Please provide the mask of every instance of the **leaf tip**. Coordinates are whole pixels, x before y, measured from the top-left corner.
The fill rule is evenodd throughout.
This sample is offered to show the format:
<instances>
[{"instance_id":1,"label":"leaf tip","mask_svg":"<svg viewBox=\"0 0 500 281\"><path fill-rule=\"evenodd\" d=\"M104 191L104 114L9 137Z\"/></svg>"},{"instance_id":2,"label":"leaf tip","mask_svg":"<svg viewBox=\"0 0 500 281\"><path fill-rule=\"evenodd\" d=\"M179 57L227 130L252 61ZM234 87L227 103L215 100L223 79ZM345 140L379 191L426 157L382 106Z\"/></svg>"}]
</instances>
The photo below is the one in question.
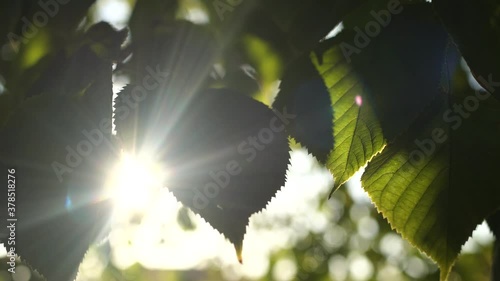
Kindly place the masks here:
<instances>
[{"instance_id":1,"label":"leaf tip","mask_svg":"<svg viewBox=\"0 0 500 281\"><path fill-rule=\"evenodd\" d=\"M238 261L241 264L243 264L242 252L243 246L243 241L239 242L238 242L234 244L235 248Z\"/></svg>"},{"instance_id":2,"label":"leaf tip","mask_svg":"<svg viewBox=\"0 0 500 281\"><path fill-rule=\"evenodd\" d=\"M346 182L343 182L339 184L338 181L335 180L334 184L328 196L328 200L330 200L336 190Z\"/></svg>"},{"instance_id":3,"label":"leaf tip","mask_svg":"<svg viewBox=\"0 0 500 281\"><path fill-rule=\"evenodd\" d=\"M328 200L330 200L333 195L333 194L335 190L335 188L333 188L330 192L328 196Z\"/></svg>"}]
</instances>

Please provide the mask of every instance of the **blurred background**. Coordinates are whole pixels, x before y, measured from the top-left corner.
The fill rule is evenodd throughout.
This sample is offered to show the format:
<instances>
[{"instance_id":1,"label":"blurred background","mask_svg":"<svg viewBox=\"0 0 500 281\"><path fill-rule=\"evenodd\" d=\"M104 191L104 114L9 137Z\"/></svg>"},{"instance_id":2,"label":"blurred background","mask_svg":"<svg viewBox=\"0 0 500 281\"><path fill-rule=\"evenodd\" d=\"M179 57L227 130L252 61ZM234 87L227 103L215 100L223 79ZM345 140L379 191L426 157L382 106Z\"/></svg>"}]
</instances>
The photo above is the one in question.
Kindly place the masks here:
<instances>
[{"instance_id":1,"label":"blurred background","mask_svg":"<svg viewBox=\"0 0 500 281\"><path fill-rule=\"evenodd\" d=\"M265 210L251 217L243 248L243 264L238 263L233 246L201 218L182 206L166 188L140 198L131 190L116 207L111 224L112 230L108 237L90 249L80 269L78 281L110 280L164 280L168 281L183 280L335 280L339 281L398 280L439 280L438 268L427 258L401 238L376 211L360 184L360 173L327 199L334 182L331 174L303 149L295 147L291 154L291 162L287 174L287 183ZM493 236L484 222L474 232L472 237L463 248L462 253L450 277L450 281L489 280ZM259 72L267 75L260 78L260 89L254 97L268 104L272 101L279 83L276 79L280 70L279 61L271 48L262 41L249 37L247 43L248 50L257 62L264 62ZM100 21L107 21L117 28L126 27L136 1L118 0L97 0L82 25L87 26ZM213 1L181 0L176 16L199 24L210 24L213 17L207 6ZM42 280L26 266L18 264L16 273L12 276L7 271L5 248L0 247L0 281ZM127 83L126 77L115 76L115 86L116 92ZM224 80L226 69L216 67L212 74ZM4 90L0 78L0 93ZM251 74L251 67L244 70ZM329 36L335 36L336 28Z\"/></svg>"}]
</instances>

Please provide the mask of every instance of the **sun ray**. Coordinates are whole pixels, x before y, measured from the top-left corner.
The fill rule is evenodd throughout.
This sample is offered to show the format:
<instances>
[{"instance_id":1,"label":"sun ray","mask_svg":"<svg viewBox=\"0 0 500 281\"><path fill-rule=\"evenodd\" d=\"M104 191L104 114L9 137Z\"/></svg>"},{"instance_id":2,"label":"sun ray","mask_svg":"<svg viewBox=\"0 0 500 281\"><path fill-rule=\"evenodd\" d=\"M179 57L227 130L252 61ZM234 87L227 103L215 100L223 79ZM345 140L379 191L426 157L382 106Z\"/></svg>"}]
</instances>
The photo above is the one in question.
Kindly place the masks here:
<instances>
[{"instance_id":1,"label":"sun ray","mask_svg":"<svg viewBox=\"0 0 500 281\"><path fill-rule=\"evenodd\" d=\"M123 153L121 159L115 166L110 173L106 187L106 197L113 201L115 208L115 212L129 211L144 212L154 199L160 190L167 175L167 171L165 167L153 161L151 157L144 154L131 154Z\"/></svg>"}]
</instances>

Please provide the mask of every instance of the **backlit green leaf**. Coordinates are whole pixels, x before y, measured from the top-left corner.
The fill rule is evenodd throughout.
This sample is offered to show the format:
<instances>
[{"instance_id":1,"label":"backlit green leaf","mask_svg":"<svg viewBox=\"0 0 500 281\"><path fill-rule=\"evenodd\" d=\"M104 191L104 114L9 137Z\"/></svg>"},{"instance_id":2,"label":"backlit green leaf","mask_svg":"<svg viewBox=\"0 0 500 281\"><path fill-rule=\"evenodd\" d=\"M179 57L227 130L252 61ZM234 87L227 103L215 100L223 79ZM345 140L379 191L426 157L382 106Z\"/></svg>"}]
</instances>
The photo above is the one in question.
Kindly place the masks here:
<instances>
[{"instance_id":1,"label":"backlit green leaf","mask_svg":"<svg viewBox=\"0 0 500 281\"><path fill-rule=\"evenodd\" d=\"M436 98L432 105L416 120L406 133L400 136L381 153L370 162L362 178L363 185L378 209L399 233L438 263L441 269L441 280L445 280L463 245L467 240L476 226L500 206L500 191L497 187L496 165L500 156L500 130L498 126L500 119L500 103L485 92L474 93L469 90L456 89L450 94L444 94Z\"/></svg>"},{"instance_id":2,"label":"backlit green leaf","mask_svg":"<svg viewBox=\"0 0 500 281\"><path fill-rule=\"evenodd\" d=\"M371 157L381 150L385 143L381 127L370 102L367 96L367 90L361 79L356 74L351 65L347 63L338 44L322 54L320 58L313 54L312 59L323 78L328 89L334 110L333 129L335 142L334 147L328 156L327 166L335 177L334 187L332 192L345 182L371 159Z\"/></svg>"},{"instance_id":3,"label":"backlit green leaf","mask_svg":"<svg viewBox=\"0 0 500 281\"><path fill-rule=\"evenodd\" d=\"M409 7L399 7L400 13L388 16L386 26L380 25L380 32L369 36L363 31L354 28L345 30L332 39L322 42L308 58L300 60L287 71L280 86L281 90L274 104L278 109L286 105L292 113L298 115L289 125L290 134L330 169L335 178L334 191L345 182L383 148L386 139L390 141L407 128L429 102L437 95L448 37L444 29L429 15L431 8L429 4L421 4ZM375 24L373 15L361 8L358 13L369 15L351 23L363 27L369 19ZM363 45L358 44L363 36L367 38ZM331 107L330 112L323 107L328 103ZM422 48L422 41L428 50Z\"/></svg>"}]
</instances>

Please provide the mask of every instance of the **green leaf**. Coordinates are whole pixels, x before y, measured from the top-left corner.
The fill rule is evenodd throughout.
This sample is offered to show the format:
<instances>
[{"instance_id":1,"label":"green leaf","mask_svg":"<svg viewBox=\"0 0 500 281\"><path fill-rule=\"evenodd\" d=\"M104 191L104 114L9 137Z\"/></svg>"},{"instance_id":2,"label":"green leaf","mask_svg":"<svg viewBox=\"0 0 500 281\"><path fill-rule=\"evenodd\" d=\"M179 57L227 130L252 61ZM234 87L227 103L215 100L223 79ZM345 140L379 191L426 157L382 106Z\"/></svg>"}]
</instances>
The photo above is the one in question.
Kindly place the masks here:
<instances>
[{"instance_id":1,"label":"green leaf","mask_svg":"<svg viewBox=\"0 0 500 281\"><path fill-rule=\"evenodd\" d=\"M147 95L141 100L129 106L125 100L127 96L133 96L140 86L129 85L116 97L116 124L117 132L128 150L138 154L147 153L168 168L169 176L164 184L181 203L197 213L234 244L240 261L244 235L249 218L252 214L263 209L284 183L289 156L289 146L286 132L281 119L266 106L242 94L226 89L212 89L201 91L193 96L184 96L185 100L171 98L179 95L171 95L167 92L160 95L154 90L146 91Z\"/></svg>"},{"instance_id":2,"label":"green leaf","mask_svg":"<svg viewBox=\"0 0 500 281\"><path fill-rule=\"evenodd\" d=\"M385 141L380 124L370 101L366 87L351 65L347 63L340 47L336 45L319 56L313 54L312 58L318 70L322 75L329 92L334 110L333 128L335 144L333 149L328 156L327 166L336 179L331 193L342 185L384 147Z\"/></svg>"},{"instance_id":3,"label":"green leaf","mask_svg":"<svg viewBox=\"0 0 500 281\"><path fill-rule=\"evenodd\" d=\"M336 178L334 190L351 177L353 173L366 164L385 144L385 139L390 142L403 131L407 129L410 124L439 92L438 90L442 79L441 71L448 45L448 37L441 25L432 18L432 11L429 4L422 4L400 7L401 14L391 14L385 27L380 21L380 33L373 36L367 33L368 22L375 23L372 12L390 14L385 5L370 11L365 7L351 16L363 19L350 23L361 28L361 32L347 29L336 37L320 46L318 60L318 67L327 84L348 89L341 99L332 97L335 114L339 120L334 120L334 134L336 146L329 157L328 166ZM367 45L363 47L357 43L362 33L368 36ZM360 49L354 53L349 53L348 47ZM361 105L353 106L353 99L357 100ZM423 41L427 47L429 51L423 51ZM335 85L337 80L339 85Z\"/></svg>"},{"instance_id":4,"label":"green leaf","mask_svg":"<svg viewBox=\"0 0 500 281\"><path fill-rule=\"evenodd\" d=\"M281 90L273 106L277 109L286 108L298 117L290 122L288 129L292 137L305 146L317 158L326 165L335 177L335 183L332 192L345 182L357 171L362 167L378 152L383 148L385 142L380 125L366 94L366 90L350 64L347 63L338 44L320 54L313 53L308 57L299 61L291 68L282 81Z\"/></svg>"},{"instance_id":5,"label":"green leaf","mask_svg":"<svg viewBox=\"0 0 500 281\"><path fill-rule=\"evenodd\" d=\"M268 42L262 40L258 37L247 35L242 38L242 48L245 48L242 51L251 65L255 66L256 75L259 80L261 88L259 92L253 97L256 99L266 104L270 104L274 100L275 92L275 87L276 81L280 79L283 71L282 59L276 51L271 46ZM245 85L240 85L239 91L245 91ZM233 60L234 61L240 61L238 60Z\"/></svg>"},{"instance_id":6,"label":"green leaf","mask_svg":"<svg viewBox=\"0 0 500 281\"><path fill-rule=\"evenodd\" d=\"M441 280L445 280L462 247L478 224L500 207L500 191L497 187L496 169L500 153L499 141L500 103L484 92L475 93L457 86L453 90L451 94L442 94L427 108L405 133L400 136L369 163L362 178L363 186L378 209L396 230L408 240L438 263L441 269ZM464 114L459 113L458 106L464 107ZM463 74L459 82L466 85Z\"/></svg>"},{"instance_id":7,"label":"green leaf","mask_svg":"<svg viewBox=\"0 0 500 281\"><path fill-rule=\"evenodd\" d=\"M348 29L331 39L323 42L307 57L303 57L288 69L283 79L280 92L274 104L275 108L287 106L291 113L297 115L288 128L291 136L307 148L321 162L325 163L335 177L334 191L345 182L383 148L386 139L390 141L407 128L429 102L437 95L441 76L441 69L448 40L447 34L441 26L430 17L431 9L429 3L400 8L403 13L390 16L388 26L380 26L380 33L369 37L365 31ZM362 19L350 23L362 27L367 25L366 13L374 23L373 17L365 7L356 11L362 15L351 15ZM366 36L365 46L357 44L362 36ZM422 41L431 51L422 52ZM325 108L326 104L331 107L329 111Z\"/></svg>"},{"instance_id":8,"label":"green leaf","mask_svg":"<svg viewBox=\"0 0 500 281\"><path fill-rule=\"evenodd\" d=\"M292 114L298 115L289 125L290 134L300 143L306 146L311 153L327 166L335 177L334 191L344 183L356 172L362 167L378 152L383 148L385 142L378 119L369 100L366 88L355 72L352 65L347 62L338 44L326 44L334 46L318 54L314 53L297 63L285 76L282 83L281 90L274 104L277 109L287 107Z\"/></svg>"}]
</instances>

